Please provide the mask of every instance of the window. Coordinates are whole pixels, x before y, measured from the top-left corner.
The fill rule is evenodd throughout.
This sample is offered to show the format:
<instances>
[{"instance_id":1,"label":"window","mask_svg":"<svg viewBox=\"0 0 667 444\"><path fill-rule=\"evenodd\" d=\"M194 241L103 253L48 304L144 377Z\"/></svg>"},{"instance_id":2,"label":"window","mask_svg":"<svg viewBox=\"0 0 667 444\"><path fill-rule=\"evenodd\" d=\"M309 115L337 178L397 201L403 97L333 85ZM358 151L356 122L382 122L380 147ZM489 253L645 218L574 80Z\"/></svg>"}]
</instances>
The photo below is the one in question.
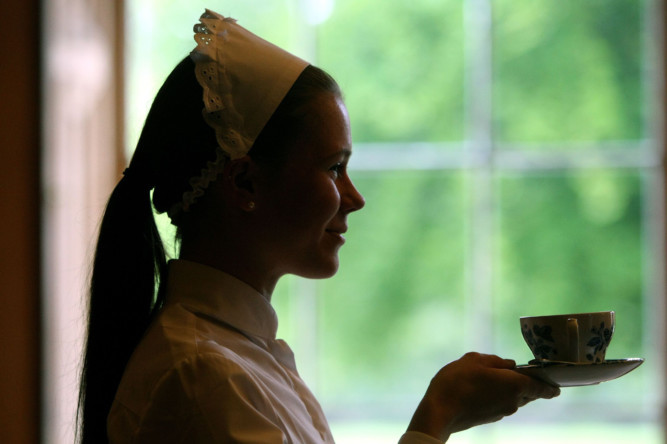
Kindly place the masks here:
<instances>
[{"instance_id":1,"label":"window","mask_svg":"<svg viewBox=\"0 0 667 444\"><path fill-rule=\"evenodd\" d=\"M324 67L340 81L351 114L355 152L351 164L353 179L368 201L365 210L352 216L338 276L324 282L285 278L273 299L281 320L280 333L294 347L301 373L321 401L339 443L391 442L400 436L434 372L470 349L527 362L531 356L521 337L518 316L613 309L617 314L617 327L608 358L645 357L645 365L624 378L597 386L563 390L560 399L536 402L503 422L463 432L455 442L484 443L533 442L537 432L542 442L590 442L592 436L609 443L661 443L660 416L663 400L658 337L661 321L653 308L663 299L660 225L665 222L658 203L661 148L656 137L657 29L653 2L635 0L543 1L511 0L339 0L238 1L219 13L235 17L244 26ZM174 2L167 9L156 1L128 1L128 147L133 148L152 97L171 68L194 47L188 31L206 5L202 1Z\"/></svg>"}]
</instances>

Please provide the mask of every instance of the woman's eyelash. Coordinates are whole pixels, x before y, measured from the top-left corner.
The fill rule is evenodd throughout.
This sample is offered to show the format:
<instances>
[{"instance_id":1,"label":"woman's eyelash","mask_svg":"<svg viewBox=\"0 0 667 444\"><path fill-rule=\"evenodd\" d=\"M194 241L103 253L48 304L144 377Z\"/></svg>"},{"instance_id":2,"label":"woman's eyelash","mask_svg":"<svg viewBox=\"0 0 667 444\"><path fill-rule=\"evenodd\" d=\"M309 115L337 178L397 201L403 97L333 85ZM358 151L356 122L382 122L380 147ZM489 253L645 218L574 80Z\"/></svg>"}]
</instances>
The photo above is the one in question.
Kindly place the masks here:
<instances>
[{"instance_id":1,"label":"woman's eyelash","mask_svg":"<svg viewBox=\"0 0 667 444\"><path fill-rule=\"evenodd\" d=\"M330 170L331 171L335 172L336 174L340 174L345 168L345 164L341 162L339 162L331 167Z\"/></svg>"}]
</instances>

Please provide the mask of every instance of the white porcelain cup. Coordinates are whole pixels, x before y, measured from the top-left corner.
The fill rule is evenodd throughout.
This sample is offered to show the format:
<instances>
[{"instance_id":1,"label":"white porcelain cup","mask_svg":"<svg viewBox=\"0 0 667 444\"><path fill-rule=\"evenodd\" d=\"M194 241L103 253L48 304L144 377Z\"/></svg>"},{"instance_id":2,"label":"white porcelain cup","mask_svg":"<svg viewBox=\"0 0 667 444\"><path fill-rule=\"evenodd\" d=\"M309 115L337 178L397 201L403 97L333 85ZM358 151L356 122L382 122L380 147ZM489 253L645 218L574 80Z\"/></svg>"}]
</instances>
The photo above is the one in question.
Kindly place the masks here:
<instances>
[{"instance_id":1,"label":"white porcelain cup","mask_svg":"<svg viewBox=\"0 0 667 444\"><path fill-rule=\"evenodd\" d=\"M615 313L611 311L600 312L539 316L526 316L520 318L522 334L526 342L537 360L561 361L579 363L599 363L604 362L607 348L611 340L615 326Z\"/></svg>"}]
</instances>

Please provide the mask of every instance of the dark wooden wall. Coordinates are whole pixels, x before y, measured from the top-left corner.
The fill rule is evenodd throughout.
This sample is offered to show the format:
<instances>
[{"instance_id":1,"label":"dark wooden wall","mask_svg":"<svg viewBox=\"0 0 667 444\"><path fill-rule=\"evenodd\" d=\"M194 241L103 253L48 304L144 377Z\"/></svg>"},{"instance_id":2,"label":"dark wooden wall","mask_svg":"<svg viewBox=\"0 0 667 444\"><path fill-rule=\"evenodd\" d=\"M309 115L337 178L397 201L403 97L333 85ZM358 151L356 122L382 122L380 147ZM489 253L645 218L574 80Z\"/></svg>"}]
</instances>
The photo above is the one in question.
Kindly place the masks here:
<instances>
[{"instance_id":1,"label":"dark wooden wall","mask_svg":"<svg viewBox=\"0 0 667 444\"><path fill-rule=\"evenodd\" d=\"M40 128L40 9L38 0L0 1L0 16L5 18L0 29L0 443L38 443L40 438L40 240L40 187L39 182Z\"/></svg>"}]
</instances>

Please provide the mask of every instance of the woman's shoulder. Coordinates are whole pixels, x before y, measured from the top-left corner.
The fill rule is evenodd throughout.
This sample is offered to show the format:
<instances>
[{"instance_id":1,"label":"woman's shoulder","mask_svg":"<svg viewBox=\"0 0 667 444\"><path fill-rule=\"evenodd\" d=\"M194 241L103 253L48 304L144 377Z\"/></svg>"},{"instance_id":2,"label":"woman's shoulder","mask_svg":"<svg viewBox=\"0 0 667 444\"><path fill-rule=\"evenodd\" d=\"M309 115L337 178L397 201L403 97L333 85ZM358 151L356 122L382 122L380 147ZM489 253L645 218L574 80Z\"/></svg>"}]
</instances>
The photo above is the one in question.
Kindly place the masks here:
<instances>
[{"instance_id":1,"label":"woman's shoulder","mask_svg":"<svg viewBox=\"0 0 667 444\"><path fill-rule=\"evenodd\" d=\"M156 344L147 337L147 341L142 342L133 355L125 370L116 394L115 403L138 415L158 398L166 396L185 404L196 400L222 384L252 386L253 375L235 353L217 344L210 345L206 344L199 348L195 345L180 347L173 344L163 344L157 348L151 348Z\"/></svg>"},{"instance_id":2,"label":"woman's shoulder","mask_svg":"<svg viewBox=\"0 0 667 444\"><path fill-rule=\"evenodd\" d=\"M210 416L210 408L214 405L216 410L226 405L234 405L235 400L240 398L258 400L262 406L268 403L260 401L265 398L251 373L233 357L223 352L204 351L183 356L179 359L174 359L170 364L158 365L129 366L119 387L108 420L110 428L121 434L150 434L156 424L160 425L159 429L172 430L168 423L175 421L188 430L201 422L201 418ZM207 428L194 427L201 432ZM174 433L179 433L180 426Z\"/></svg>"},{"instance_id":3,"label":"woman's shoulder","mask_svg":"<svg viewBox=\"0 0 667 444\"><path fill-rule=\"evenodd\" d=\"M155 381L168 372L182 368L207 368L211 366L222 370L231 371L238 367L239 355L234 349L236 343L245 341L245 338L236 331L213 323L201 318L187 310L177 307L166 307L153 322L136 348L126 369L126 374L137 373Z\"/></svg>"}]
</instances>

